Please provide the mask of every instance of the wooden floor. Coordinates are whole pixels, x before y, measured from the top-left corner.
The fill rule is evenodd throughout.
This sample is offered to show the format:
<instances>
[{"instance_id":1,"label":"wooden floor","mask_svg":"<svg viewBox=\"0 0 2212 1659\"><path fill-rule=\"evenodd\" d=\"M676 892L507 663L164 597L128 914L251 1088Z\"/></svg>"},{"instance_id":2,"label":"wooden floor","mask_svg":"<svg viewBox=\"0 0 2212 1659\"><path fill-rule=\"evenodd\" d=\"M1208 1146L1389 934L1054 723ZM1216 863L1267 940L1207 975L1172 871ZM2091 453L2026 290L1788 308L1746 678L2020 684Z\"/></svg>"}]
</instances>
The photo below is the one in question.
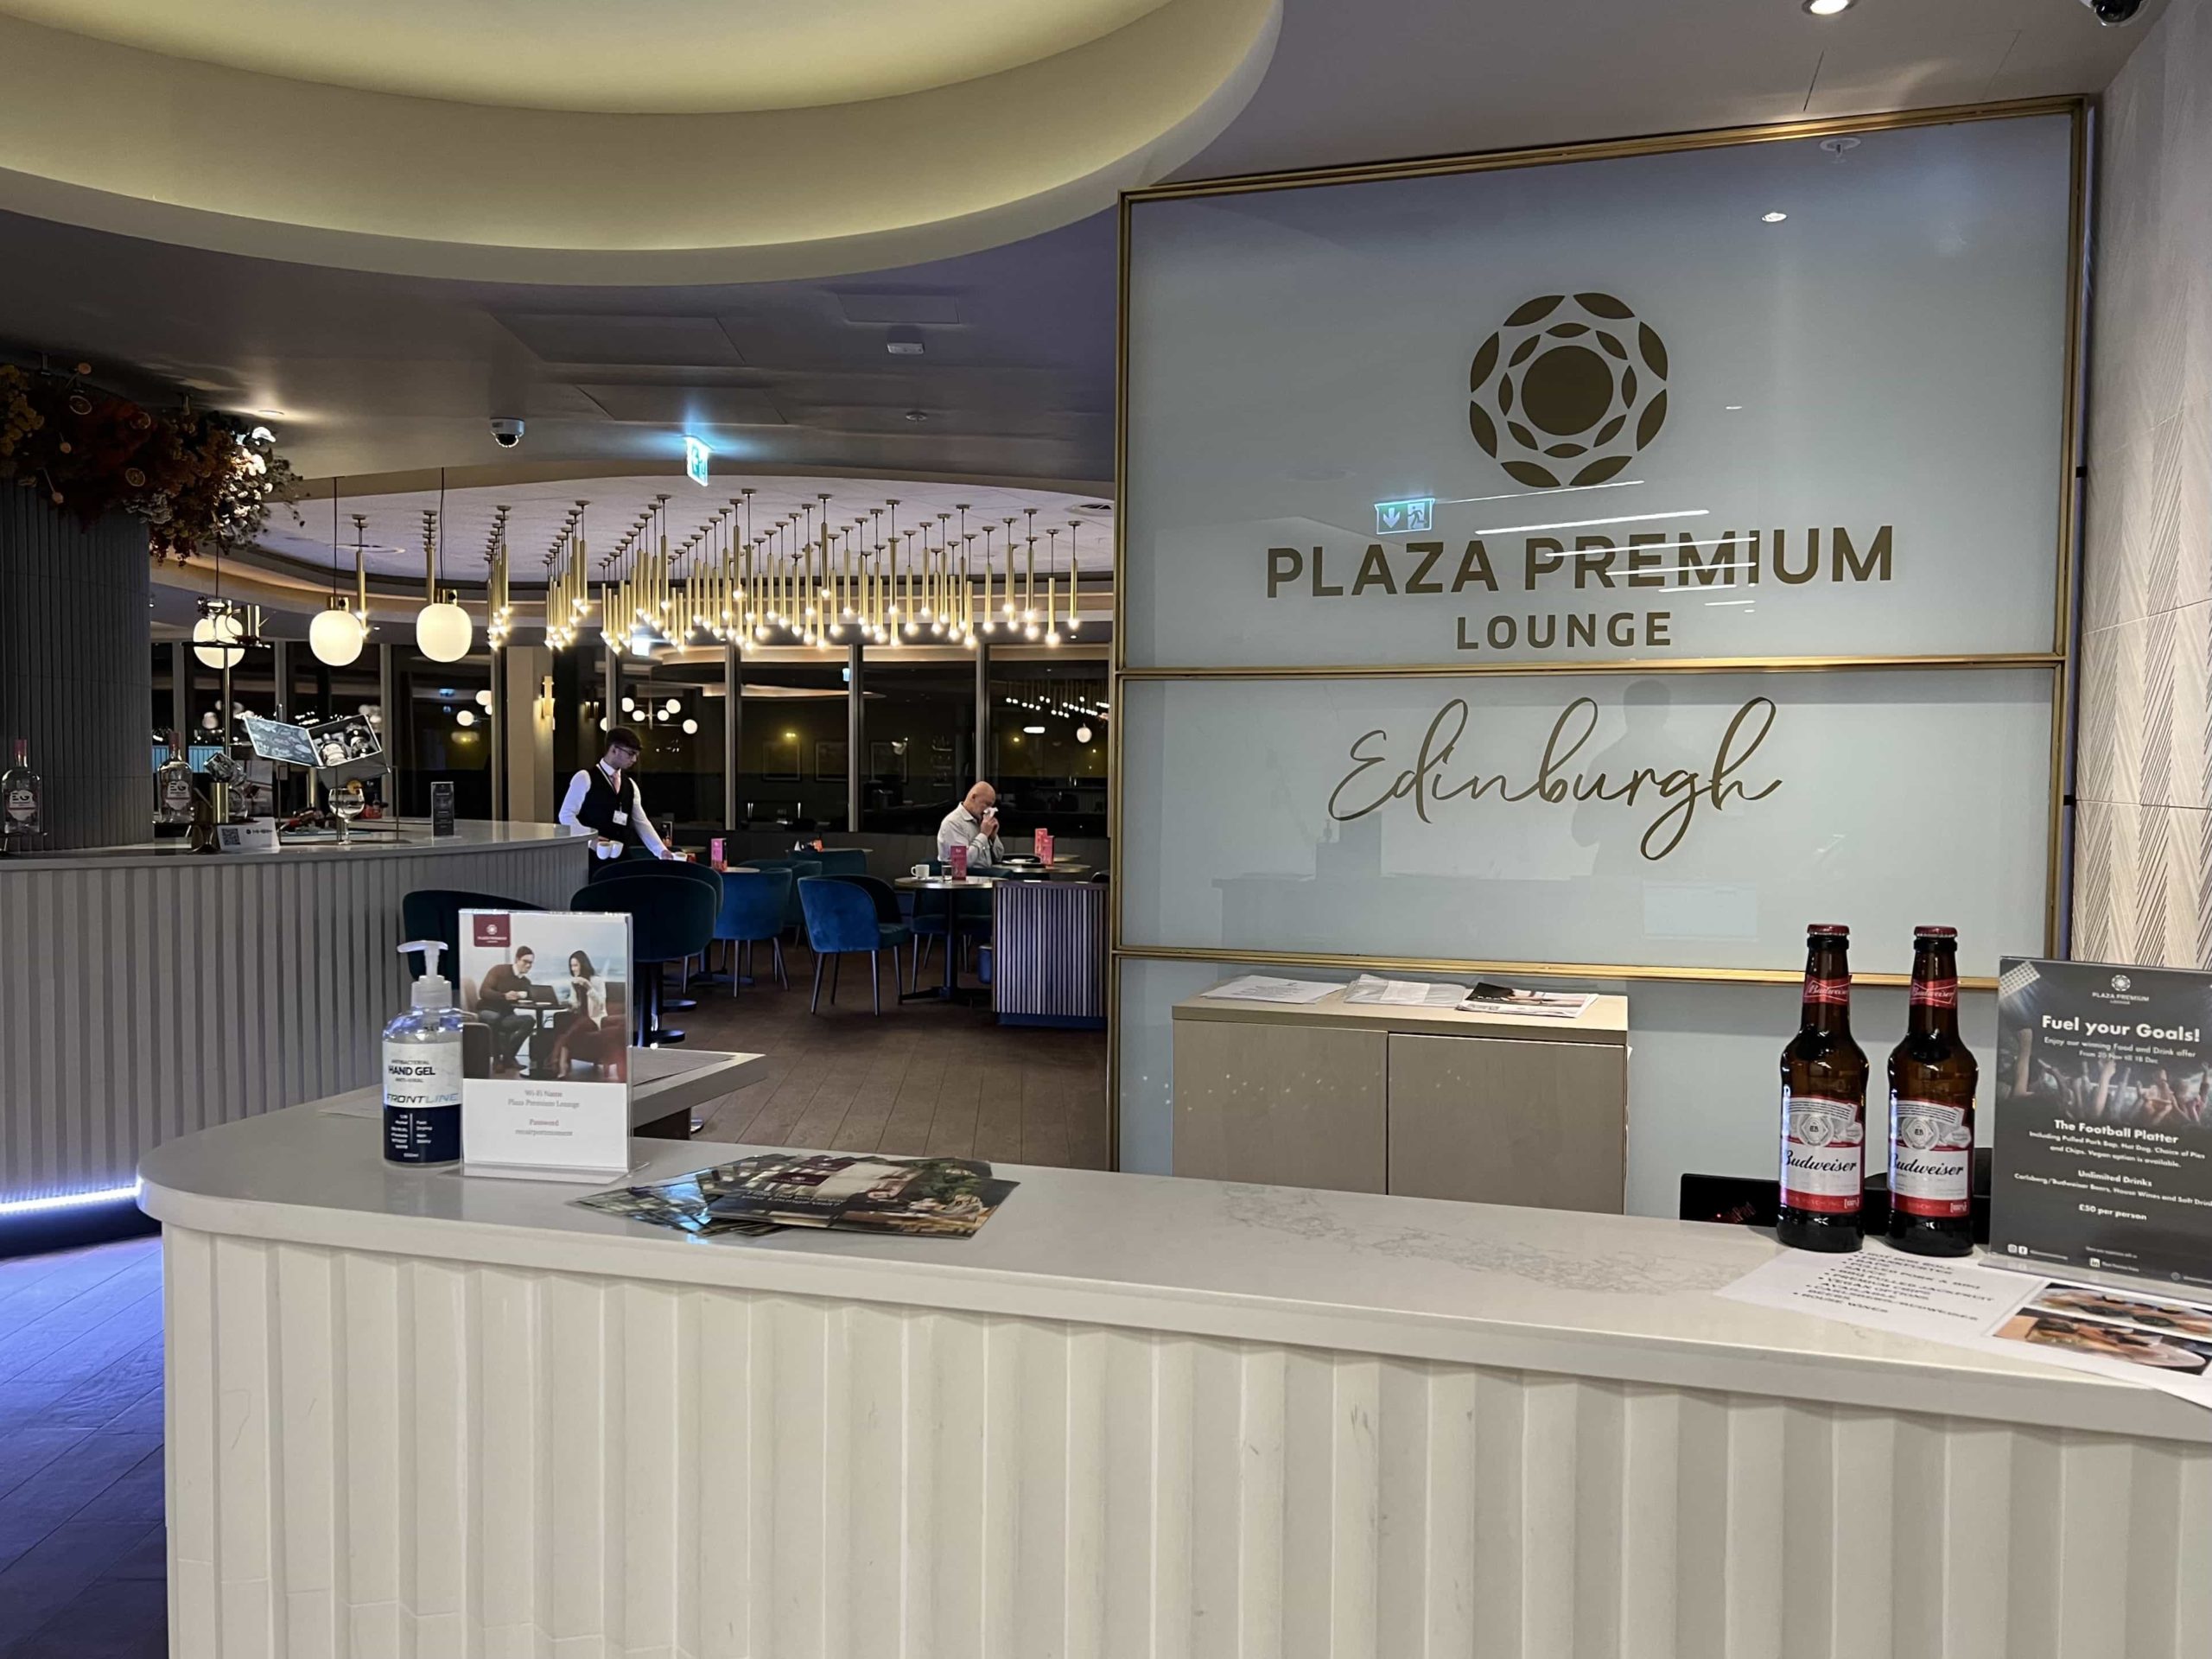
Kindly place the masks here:
<instances>
[{"instance_id":1,"label":"wooden floor","mask_svg":"<svg viewBox=\"0 0 2212 1659\"><path fill-rule=\"evenodd\" d=\"M0 1654L6 1659L157 1659L168 1650L162 1452L163 1432L159 1240L144 1238L56 1254L0 1261Z\"/></svg>"},{"instance_id":2,"label":"wooden floor","mask_svg":"<svg viewBox=\"0 0 2212 1659\"><path fill-rule=\"evenodd\" d=\"M742 988L733 1000L726 985L696 986L697 1007L668 1018L686 1031L689 1046L760 1052L766 1057L749 1069L756 1079L705 1121L703 1139L836 1150L973 1156L988 1160L1103 1169L1108 1162L1104 1033L998 1025L986 1008L895 1001L886 956L883 1015L872 1014L866 959L847 957L834 1006L825 992L821 1014L808 1014L813 959L802 949L786 951L789 992L768 982ZM934 958L923 970L925 984L942 976Z\"/></svg>"}]
</instances>

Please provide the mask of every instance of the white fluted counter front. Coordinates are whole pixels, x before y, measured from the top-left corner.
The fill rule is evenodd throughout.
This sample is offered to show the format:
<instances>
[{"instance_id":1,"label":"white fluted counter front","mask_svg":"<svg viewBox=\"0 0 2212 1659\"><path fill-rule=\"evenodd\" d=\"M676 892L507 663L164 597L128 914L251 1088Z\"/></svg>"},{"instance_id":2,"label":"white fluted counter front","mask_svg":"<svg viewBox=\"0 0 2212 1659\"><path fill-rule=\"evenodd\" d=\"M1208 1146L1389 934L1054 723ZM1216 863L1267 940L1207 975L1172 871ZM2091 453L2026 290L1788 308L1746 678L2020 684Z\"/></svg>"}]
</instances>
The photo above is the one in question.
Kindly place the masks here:
<instances>
[{"instance_id":1,"label":"white fluted counter front","mask_svg":"<svg viewBox=\"0 0 2212 1659\"><path fill-rule=\"evenodd\" d=\"M925 1242L814 1233L700 1242L574 1206L575 1189L394 1170L379 1161L373 1123L292 1109L172 1141L146 1159L143 1203L166 1224L171 1650L181 1659L262 1654L657 1656L692 1659L1017 1656L1677 1656L1681 1659L2202 1656L2212 1643L2212 1414L2135 1385L1898 1338L1719 1300L1713 1294L1775 1249L1742 1230L1397 1198L1014 1167L1022 1186L976 1239ZM719 1161L736 1147L636 1141L647 1179Z\"/></svg>"},{"instance_id":2,"label":"white fluted counter front","mask_svg":"<svg viewBox=\"0 0 2212 1659\"><path fill-rule=\"evenodd\" d=\"M143 1153L180 1134L372 1082L380 1027L402 1004L408 976L398 957L401 898L416 888L461 889L549 906L563 904L588 875L587 846L551 825L462 822L453 837L433 838L421 823L342 848L328 842L260 854L191 855L172 843L0 860L0 1202L127 1187Z\"/></svg>"}]
</instances>

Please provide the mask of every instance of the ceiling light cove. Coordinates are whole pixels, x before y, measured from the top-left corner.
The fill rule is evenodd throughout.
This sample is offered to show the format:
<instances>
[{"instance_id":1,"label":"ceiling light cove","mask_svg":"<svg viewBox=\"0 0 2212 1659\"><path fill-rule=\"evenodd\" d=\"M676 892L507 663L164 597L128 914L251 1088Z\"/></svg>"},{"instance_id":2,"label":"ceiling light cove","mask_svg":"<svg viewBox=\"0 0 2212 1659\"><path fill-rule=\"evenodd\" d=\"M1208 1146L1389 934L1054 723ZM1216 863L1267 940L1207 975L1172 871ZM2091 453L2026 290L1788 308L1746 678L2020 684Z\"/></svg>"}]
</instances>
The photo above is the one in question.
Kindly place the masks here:
<instances>
[{"instance_id":1,"label":"ceiling light cove","mask_svg":"<svg viewBox=\"0 0 2212 1659\"><path fill-rule=\"evenodd\" d=\"M800 279L924 263L1022 238L1111 207L1122 189L1155 181L1204 149L1252 95L1274 47L1282 0L660 0L642 8L589 0L532 0L529 29L516 30L512 0L236 0L219 7L151 0L0 0L0 59L10 65L10 93L0 102L0 209L221 251L404 275L535 283L655 284ZM99 143L84 142L86 110L99 110Z\"/></svg>"}]
</instances>

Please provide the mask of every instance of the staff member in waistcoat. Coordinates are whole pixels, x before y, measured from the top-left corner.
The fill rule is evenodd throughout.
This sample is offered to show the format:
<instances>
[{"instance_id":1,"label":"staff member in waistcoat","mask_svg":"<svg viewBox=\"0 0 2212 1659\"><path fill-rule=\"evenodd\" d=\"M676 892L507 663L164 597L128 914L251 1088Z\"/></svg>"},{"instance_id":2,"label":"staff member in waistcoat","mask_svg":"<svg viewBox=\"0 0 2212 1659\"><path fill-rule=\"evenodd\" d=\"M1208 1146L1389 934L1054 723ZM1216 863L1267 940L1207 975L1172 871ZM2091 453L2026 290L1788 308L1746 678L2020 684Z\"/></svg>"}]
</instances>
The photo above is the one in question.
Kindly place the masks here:
<instances>
[{"instance_id":1,"label":"staff member in waistcoat","mask_svg":"<svg viewBox=\"0 0 2212 1659\"><path fill-rule=\"evenodd\" d=\"M557 817L575 835L589 835L621 844L625 856L638 849L661 860L675 856L659 838L642 804L638 785L628 774L641 755L642 741L632 729L617 726L609 732L607 753L594 766L577 772L572 779Z\"/></svg>"}]
</instances>

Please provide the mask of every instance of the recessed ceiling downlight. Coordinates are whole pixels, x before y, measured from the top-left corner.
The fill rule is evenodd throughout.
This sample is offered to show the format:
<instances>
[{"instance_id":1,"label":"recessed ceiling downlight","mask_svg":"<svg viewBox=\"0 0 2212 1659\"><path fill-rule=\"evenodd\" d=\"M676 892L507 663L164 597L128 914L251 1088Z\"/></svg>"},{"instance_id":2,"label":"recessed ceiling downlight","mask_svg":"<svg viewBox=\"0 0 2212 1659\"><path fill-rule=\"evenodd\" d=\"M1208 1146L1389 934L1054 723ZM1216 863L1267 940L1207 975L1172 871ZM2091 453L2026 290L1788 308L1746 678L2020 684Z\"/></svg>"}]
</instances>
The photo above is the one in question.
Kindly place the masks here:
<instances>
[{"instance_id":1,"label":"recessed ceiling downlight","mask_svg":"<svg viewBox=\"0 0 2212 1659\"><path fill-rule=\"evenodd\" d=\"M1786 213L1777 210L1765 213L1761 216L1762 222L1771 225L1783 222L1789 217Z\"/></svg>"},{"instance_id":2,"label":"recessed ceiling downlight","mask_svg":"<svg viewBox=\"0 0 2212 1659\"><path fill-rule=\"evenodd\" d=\"M1831 16L1847 11L1856 0L1804 0L1803 10L1815 16Z\"/></svg>"}]
</instances>

